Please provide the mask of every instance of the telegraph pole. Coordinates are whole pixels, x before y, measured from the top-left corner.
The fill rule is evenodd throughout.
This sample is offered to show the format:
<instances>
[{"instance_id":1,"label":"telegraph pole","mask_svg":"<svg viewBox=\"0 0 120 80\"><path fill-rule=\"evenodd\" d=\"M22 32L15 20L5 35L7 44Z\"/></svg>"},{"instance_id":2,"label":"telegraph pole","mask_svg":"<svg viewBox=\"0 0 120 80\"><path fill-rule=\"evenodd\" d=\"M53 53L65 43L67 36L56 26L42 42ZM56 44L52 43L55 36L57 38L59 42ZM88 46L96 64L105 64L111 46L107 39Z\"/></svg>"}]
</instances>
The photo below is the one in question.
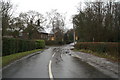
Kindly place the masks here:
<instances>
[{"instance_id":1,"label":"telegraph pole","mask_svg":"<svg viewBox=\"0 0 120 80\"><path fill-rule=\"evenodd\" d=\"M54 39L55 41L55 28L54 30L55 24L53 23L55 23L53 19L52 25L53 27Z\"/></svg>"},{"instance_id":2,"label":"telegraph pole","mask_svg":"<svg viewBox=\"0 0 120 80\"><path fill-rule=\"evenodd\" d=\"M74 46L75 44L75 26L73 22L73 26L74 36Z\"/></svg>"}]
</instances>

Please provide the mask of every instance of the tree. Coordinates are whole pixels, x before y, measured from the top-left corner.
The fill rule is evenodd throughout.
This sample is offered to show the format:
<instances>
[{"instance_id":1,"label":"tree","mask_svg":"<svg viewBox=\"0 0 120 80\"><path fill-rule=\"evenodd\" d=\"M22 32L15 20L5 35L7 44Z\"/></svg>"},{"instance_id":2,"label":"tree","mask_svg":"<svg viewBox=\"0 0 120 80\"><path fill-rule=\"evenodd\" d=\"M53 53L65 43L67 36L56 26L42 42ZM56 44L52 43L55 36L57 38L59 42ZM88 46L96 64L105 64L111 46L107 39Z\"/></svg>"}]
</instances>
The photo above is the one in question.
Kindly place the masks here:
<instances>
[{"instance_id":1,"label":"tree","mask_svg":"<svg viewBox=\"0 0 120 80\"><path fill-rule=\"evenodd\" d=\"M43 25L46 20L45 19L42 14L38 13L40 12L33 11L29 11L25 13L20 13L19 18L20 16L20 18L24 23L25 24L27 25L23 31L26 31L24 32L28 33L29 40L30 39L32 39L32 34L36 32L37 31L43 31L44 29Z\"/></svg>"},{"instance_id":2,"label":"tree","mask_svg":"<svg viewBox=\"0 0 120 80\"><path fill-rule=\"evenodd\" d=\"M67 31L64 36L64 41L67 43L72 43L74 41L74 37L73 33L74 35L74 31L75 30L71 29Z\"/></svg>"},{"instance_id":3,"label":"tree","mask_svg":"<svg viewBox=\"0 0 120 80\"><path fill-rule=\"evenodd\" d=\"M3 1L1 2L2 6L1 10L2 16L2 34L3 36L7 35L7 31L8 33L7 28L9 28L9 21L12 15L11 13L10 13L13 7L12 3L8 1L8 2Z\"/></svg>"},{"instance_id":4,"label":"tree","mask_svg":"<svg viewBox=\"0 0 120 80\"><path fill-rule=\"evenodd\" d=\"M52 30L54 34L55 40L58 40L63 41L64 31L64 27L65 23L64 20L65 22L65 17L59 13L58 13L56 9L55 10L51 10L53 11L47 13L49 24L50 25L52 26ZM58 36L59 34L59 38Z\"/></svg>"},{"instance_id":5,"label":"tree","mask_svg":"<svg viewBox=\"0 0 120 80\"><path fill-rule=\"evenodd\" d=\"M73 24L75 24L76 28L76 32L78 33L78 37L79 36L81 41L93 41L93 39L98 42L101 41L120 41L120 39L118 37L119 33L118 33L120 30L120 23L119 25L120 21L119 19L120 13L120 3L118 2L111 1L105 2L95 1L97 2L89 2L85 3L86 7L84 10L79 9L79 14L75 15L73 18Z\"/></svg>"},{"instance_id":6,"label":"tree","mask_svg":"<svg viewBox=\"0 0 120 80\"><path fill-rule=\"evenodd\" d=\"M9 32L10 30L12 35L14 35L12 36L16 38L19 37L20 32L24 30L25 29L25 25L23 24L25 24L23 20L19 17L14 17L16 18L12 18L9 23Z\"/></svg>"}]
</instances>

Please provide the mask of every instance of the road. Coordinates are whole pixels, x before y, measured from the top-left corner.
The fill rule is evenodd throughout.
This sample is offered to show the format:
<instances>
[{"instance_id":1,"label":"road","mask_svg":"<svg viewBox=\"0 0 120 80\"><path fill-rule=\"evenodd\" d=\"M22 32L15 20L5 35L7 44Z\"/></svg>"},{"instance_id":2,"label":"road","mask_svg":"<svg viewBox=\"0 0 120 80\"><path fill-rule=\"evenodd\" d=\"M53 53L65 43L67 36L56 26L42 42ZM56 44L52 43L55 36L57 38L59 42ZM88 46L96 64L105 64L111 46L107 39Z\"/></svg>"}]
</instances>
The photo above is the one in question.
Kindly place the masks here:
<instances>
[{"instance_id":1,"label":"road","mask_svg":"<svg viewBox=\"0 0 120 80\"><path fill-rule=\"evenodd\" d=\"M21 60L14 64L10 66L3 70L3 78L111 78L111 77L100 71L87 63L84 62L75 56L70 54L70 49L66 47L68 46L59 46L57 47L50 47L39 54L32 56L29 57L23 60Z\"/></svg>"}]
</instances>

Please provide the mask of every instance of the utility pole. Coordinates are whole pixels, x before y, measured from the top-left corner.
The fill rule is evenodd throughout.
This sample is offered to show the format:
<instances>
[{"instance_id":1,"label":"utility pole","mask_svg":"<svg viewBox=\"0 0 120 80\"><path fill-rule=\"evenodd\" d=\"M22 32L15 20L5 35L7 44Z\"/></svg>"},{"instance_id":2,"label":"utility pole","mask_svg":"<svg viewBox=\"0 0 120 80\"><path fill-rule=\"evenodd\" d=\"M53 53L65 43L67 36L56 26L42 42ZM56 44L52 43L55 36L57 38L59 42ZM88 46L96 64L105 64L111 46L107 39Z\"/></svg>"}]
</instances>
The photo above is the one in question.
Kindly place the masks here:
<instances>
[{"instance_id":1,"label":"utility pole","mask_svg":"<svg viewBox=\"0 0 120 80\"><path fill-rule=\"evenodd\" d=\"M73 22L73 26L74 36L74 46L75 44L75 26Z\"/></svg>"},{"instance_id":2,"label":"utility pole","mask_svg":"<svg viewBox=\"0 0 120 80\"><path fill-rule=\"evenodd\" d=\"M52 25L53 27L54 39L55 41L55 28L54 30L55 26L55 23L53 19Z\"/></svg>"},{"instance_id":3,"label":"utility pole","mask_svg":"<svg viewBox=\"0 0 120 80\"><path fill-rule=\"evenodd\" d=\"M94 36L93 38L93 43L94 41Z\"/></svg>"}]
</instances>

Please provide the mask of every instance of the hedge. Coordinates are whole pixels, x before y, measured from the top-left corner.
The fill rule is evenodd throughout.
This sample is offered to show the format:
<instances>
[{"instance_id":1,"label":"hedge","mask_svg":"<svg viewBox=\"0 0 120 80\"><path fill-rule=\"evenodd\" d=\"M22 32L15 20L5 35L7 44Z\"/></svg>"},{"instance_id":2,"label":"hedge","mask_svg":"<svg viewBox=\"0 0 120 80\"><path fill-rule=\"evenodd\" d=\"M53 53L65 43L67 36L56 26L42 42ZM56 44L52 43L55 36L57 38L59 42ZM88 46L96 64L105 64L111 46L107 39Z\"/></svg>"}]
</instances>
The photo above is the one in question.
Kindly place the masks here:
<instances>
[{"instance_id":1,"label":"hedge","mask_svg":"<svg viewBox=\"0 0 120 80\"><path fill-rule=\"evenodd\" d=\"M45 41L43 40L38 40L36 41L37 49L44 48L45 48Z\"/></svg>"},{"instance_id":2,"label":"hedge","mask_svg":"<svg viewBox=\"0 0 120 80\"><path fill-rule=\"evenodd\" d=\"M45 41L46 45L51 45L49 46L54 45L61 45L65 44L65 42L59 41L46 41L46 43Z\"/></svg>"},{"instance_id":3,"label":"hedge","mask_svg":"<svg viewBox=\"0 0 120 80\"><path fill-rule=\"evenodd\" d=\"M36 49L38 49L38 46L36 43L36 41L28 40L19 39L11 38L3 38L3 42L2 40L3 44L3 49L2 56L4 56L16 53L28 51ZM39 46L43 46L44 45L39 45ZM40 48L42 47L39 47Z\"/></svg>"},{"instance_id":4,"label":"hedge","mask_svg":"<svg viewBox=\"0 0 120 80\"><path fill-rule=\"evenodd\" d=\"M110 55L114 56L118 56L118 49L119 51L118 46L119 43L115 42L80 42L76 44L75 47L77 49L83 49L90 50L101 53L108 53Z\"/></svg>"}]
</instances>

